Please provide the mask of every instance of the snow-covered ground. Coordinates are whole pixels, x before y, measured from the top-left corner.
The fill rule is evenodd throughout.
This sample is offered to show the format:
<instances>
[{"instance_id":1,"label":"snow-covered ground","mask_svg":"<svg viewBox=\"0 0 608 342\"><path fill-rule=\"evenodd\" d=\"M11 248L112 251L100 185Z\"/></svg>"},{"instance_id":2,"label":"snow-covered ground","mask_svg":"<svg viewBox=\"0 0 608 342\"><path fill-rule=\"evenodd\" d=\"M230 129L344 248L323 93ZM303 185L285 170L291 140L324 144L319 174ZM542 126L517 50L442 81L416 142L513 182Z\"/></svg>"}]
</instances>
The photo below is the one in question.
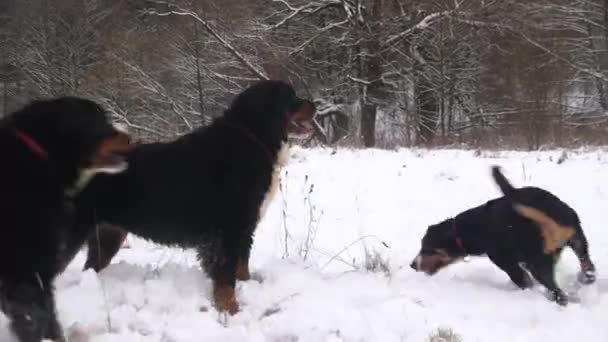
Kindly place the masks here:
<instances>
[{"instance_id":1,"label":"snow-covered ground","mask_svg":"<svg viewBox=\"0 0 608 342\"><path fill-rule=\"evenodd\" d=\"M114 264L100 274L80 271L84 257L81 253L56 283L60 321L76 341L112 342L159 341L172 342L211 341L427 341L429 335L439 327L450 328L465 341L608 341L608 230L608 153L599 150L571 153L565 163L557 164L561 152L484 152L478 157L471 151L449 150L432 151L420 150L381 151L377 150L315 150L293 149L290 164L283 172L282 189L258 228L250 264L259 280L239 283L237 291L242 310L234 317L219 315L210 305L211 281L201 273L192 252L158 246L132 237L128 247L121 250ZM547 300L541 287L525 291L517 290L504 273L483 257L452 266L432 277L414 272L408 265L419 249L420 240L427 226L500 195L489 174L491 164L503 165L505 174L516 185L537 185L550 190L577 210L590 243L592 257L598 268L597 284L578 289L575 279L579 264L569 249L560 261L557 277L564 290L576 292L581 301L562 308Z\"/></svg>"}]
</instances>

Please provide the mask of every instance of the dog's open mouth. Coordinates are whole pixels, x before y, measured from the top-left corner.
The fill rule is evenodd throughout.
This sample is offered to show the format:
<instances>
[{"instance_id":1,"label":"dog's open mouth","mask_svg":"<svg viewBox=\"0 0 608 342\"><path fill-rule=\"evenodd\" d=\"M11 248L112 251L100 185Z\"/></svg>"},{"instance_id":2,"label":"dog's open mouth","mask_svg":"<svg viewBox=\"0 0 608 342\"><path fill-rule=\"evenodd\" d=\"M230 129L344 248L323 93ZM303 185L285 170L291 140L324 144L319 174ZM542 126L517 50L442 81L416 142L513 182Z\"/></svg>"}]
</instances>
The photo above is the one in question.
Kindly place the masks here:
<instances>
[{"instance_id":1,"label":"dog's open mouth","mask_svg":"<svg viewBox=\"0 0 608 342\"><path fill-rule=\"evenodd\" d=\"M103 141L99 146L89 169L96 173L117 173L125 171L128 166L126 155L129 151L131 147L128 135L118 130L113 136Z\"/></svg>"},{"instance_id":2,"label":"dog's open mouth","mask_svg":"<svg viewBox=\"0 0 608 342\"><path fill-rule=\"evenodd\" d=\"M314 132L314 128L312 122L310 121L293 121L293 120L289 122L289 124L288 131L290 135L290 137L307 136L308 136Z\"/></svg>"},{"instance_id":3,"label":"dog's open mouth","mask_svg":"<svg viewBox=\"0 0 608 342\"><path fill-rule=\"evenodd\" d=\"M288 117L289 115L287 130L289 137L292 138L305 139L310 137L314 133L314 129L313 120L315 115L316 109L313 103L309 101L303 101L303 103L296 112L289 113Z\"/></svg>"},{"instance_id":4,"label":"dog's open mouth","mask_svg":"<svg viewBox=\"0 0 608 342\"><path fill-rule=\"evenodd\" d=\"M99 160L99 162L91 168L97 173L119 173L125 171L128 167L128 163L124 155L116 154L113 153L106 156L103 160Z\"/></svg>"},{"instance_id":5,"label":"dog's open mouth","mask_svg":"<svg viewBox=\"0 0 608 342\"><path fill-rule=\"evenodd\" d=\"M425 255L419 254L414 260L411 264L411 268L419 272L423 272L429 275L434 275L440 270L449 265L459 260L459 258L449 256L448 254L443 251L438 251L438 253L429 255Z\"/></svg>"}]
</instances>

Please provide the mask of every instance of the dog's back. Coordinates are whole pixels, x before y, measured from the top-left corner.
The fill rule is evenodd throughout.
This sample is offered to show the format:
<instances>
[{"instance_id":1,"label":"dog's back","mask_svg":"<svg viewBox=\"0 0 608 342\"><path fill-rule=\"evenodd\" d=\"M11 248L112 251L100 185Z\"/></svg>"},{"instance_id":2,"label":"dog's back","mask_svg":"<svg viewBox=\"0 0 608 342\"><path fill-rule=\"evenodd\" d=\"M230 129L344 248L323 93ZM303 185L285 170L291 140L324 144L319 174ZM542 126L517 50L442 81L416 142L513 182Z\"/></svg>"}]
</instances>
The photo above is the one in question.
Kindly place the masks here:
<instances>
[{"instance_id":1,"label":"dog's back","mask_svg":"<svg viewBox=\"0 0 608 342\"><path fill-rule=\"evenodd\" d=\"M543 242L543 251L547 254L552 254L559 251L576 233L581 231L580 222L578 216L574 210L554 195L547 191L536 187L526 187L519 189L514 188L505 177L497 166L492 167L492 176L508 201L512 203L513 208L517 214L535 223L540 230Z\"/></svg>"},{"instance_id":2,"label":"dog's back","mask_svg":"<svg viewBox=\"0 0 608 342\"><path fill-rule=\"evenodd\" d=\"M255 219L257 203L261 201L269 185L271 166L257 146L249 144L247 138L222 125L212 124L171 142L141 145L134 148L128 155L129 169L118 175L97 175L78 198L79 220L84 220L84 226L91 226L91 219L113 223L156 242L184 247L197 245L203 236L213 235L217 225L228 217L235 219ZM241 211L238 215L234 213L235 207Z\"/></svg>"}]
</instances>

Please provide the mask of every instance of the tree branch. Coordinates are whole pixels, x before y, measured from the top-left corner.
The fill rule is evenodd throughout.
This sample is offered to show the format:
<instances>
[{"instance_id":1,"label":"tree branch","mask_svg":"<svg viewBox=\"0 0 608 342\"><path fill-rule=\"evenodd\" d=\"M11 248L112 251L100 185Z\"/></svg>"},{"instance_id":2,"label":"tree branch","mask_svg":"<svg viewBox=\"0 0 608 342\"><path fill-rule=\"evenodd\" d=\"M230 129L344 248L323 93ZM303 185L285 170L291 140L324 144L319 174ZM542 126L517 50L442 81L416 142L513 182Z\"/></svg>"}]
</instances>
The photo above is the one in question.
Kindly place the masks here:
<instances>
[{"instance_id":1,"label":"tree branch","mask_svg":"<svg viewBox=\"0 0 608 342\"><path fill-rule=\"evenodd\" d=\"M598 71L583 67L571 61L566 58L560 56L538 42L534 40L522 32L518 33L527 41L534 46L540 49L549 54L553 57L569 65L580 72L587 74L602 80L608 83L608 76L605 75Z\"/></svg>"},{"instance_id":2,"label":"tree branch","mask_svg":"<svg viewBox=\"0 0 608 342\"><path fill-rule=\"evenodd\" d=\"M233 45L219 34L207 21L203 19L196 13L192 11L183 9L170 4L166 3L161 3L168 6L168 10L164 12L160 12L155 9L146 9L145 12L152 15L163 16L173 15L188 16L199 22L205 29L209 33L241 63L259 79L266 80L270 79L268 75L261 68L253 63L248 59ZM175 9L171 8L175 7Z\"/></svg>"}]
</instances>

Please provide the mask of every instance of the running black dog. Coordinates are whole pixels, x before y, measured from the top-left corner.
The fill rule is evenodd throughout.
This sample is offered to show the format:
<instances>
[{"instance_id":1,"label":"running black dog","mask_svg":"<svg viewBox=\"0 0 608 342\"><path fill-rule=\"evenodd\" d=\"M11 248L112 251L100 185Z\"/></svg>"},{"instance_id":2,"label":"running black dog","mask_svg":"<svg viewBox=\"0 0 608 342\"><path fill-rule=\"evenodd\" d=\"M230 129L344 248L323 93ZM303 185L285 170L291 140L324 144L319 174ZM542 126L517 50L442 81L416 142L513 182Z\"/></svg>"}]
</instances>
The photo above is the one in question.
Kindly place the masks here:
<instances>
[{"instance_id":1,"label":"running black dog","mask_svg":"<svg viewBox=\"0 0 608 342\"><path fill-rule=\"evenodd\" d=\"M595 268L589 256L588 243L582 229L579 218L575 211L551 193L537 187L526 187L515 189L503 175L498 167L493 167L492 172L494 179L505 196L488 202L478 207L470 209L438 224L430 226L422 240L422 247L418 255L411 264L412 268L432 275L444 267L468 255L478 255L487 254L491 261L507 273L512 281L523 289L530 287L532 282L528 272L551 292L555 301L564 306L568 301L567 297L558 286L554 278L554 266L565 246L570 246L578 257L582 271L579 275L579 282L586 284L595 282Z\"/></svg>"},{"instance_id":2,"label":"running black dog","mask_svg":"<svg viewBox=\"0 0 608 342\"><path fill-rule=\"evenodd\" d=\"M169 143L146 144L135 147L128 157L129 169L121 174L96 176L79 198L77 208L80 218L80 237L89 235L89 258L85 266L99 270L107 265L122 243L127 231L158 243L196 249L203 268L213 280L215 305L218 310L234 314L239 310L234 291L236 280L249 280L248 262L255 229L268 203L278 188L280 167L286 163L288 134L308 135L312 133L315 108L312 103L297 97L291 85L278 81L262 81L243 91L233 102L228 110L211 124ZM100 229L94 230L96 224L104 222L112 225L99 225Z\"/></svg>"},{"instance_id":3,"label":"running black dog","mask_svg":"<svg viewBox=\"0 0 608 342\"><path fill-rule=\"evenodd\" d=\"M0 215L2 222L0 229L0 307L11 321L11 327L20 342L37 342L44 338L64 342L63 332L56 317L53 284L54 279L64 268L66 259L70 259L73 253L67 249L68 239L74 224L74 207L68 194L75 194L84 184L78 180L96 172L120 172L127 166L122 154L129 149L128 136L110 125L102 108L92 101L73 97L65 97L52 100L34 102L0 121Z\"/></svg>"}]
</instances>

